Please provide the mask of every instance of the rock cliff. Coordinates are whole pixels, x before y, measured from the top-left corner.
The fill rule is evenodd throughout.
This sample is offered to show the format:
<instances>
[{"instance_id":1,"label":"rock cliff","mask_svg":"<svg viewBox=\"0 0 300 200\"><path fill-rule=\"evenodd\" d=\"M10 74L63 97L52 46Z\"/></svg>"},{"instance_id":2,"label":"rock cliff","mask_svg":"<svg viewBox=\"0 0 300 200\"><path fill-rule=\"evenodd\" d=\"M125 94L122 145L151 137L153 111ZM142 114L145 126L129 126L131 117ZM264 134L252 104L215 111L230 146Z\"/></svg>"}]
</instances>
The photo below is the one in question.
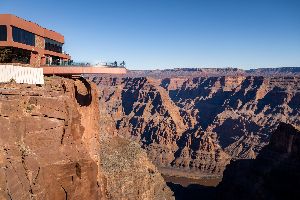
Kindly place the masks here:
<instances>
[{"instance_id":1,"label":"rock cliff","mask_svg":"<svg viewBox=\"0 0 300 200\"><path fill-rule=\"evenodd\" d=\"M120 196L124 199L173 199L171 192L156 169L148 160L145 153L130 155L119 153L116 158L127 162L120 162L110 159L110 155L115 155L116 149L142 151L138 146L129 143L122 139L111 138L110 141L103 141L100 136L111 135L108 118L106 122L107 126L99 127L99 120L103 125L105 118L99 116L98 97L95 86L84 79L74 80L59 78L46 78L45 85L31 85L10 83L0 85L0 199L115 199ZM118 164L119 168L123 168L122 175L110 171L113 164ZM117 190L118 183L123 183L124 187ZM129 173L137 175L126 180Z\"/></svg>"},{"instance_id":2,"label":"rock cliff","mask_svg":"<svg viewBox=\"0 0 300 200\"><path fill-rule=\"evenodd\" d=\"M218 199L241 199L245 200L249 199L295 199L295 200L300 198L300 194L299 190L300 184L300 131L294 127L282 122L272 136L269 145L265 146L255 160L241 160L232 162L225 170L223 179L217 189L217 195Z\"/></svg>"},{"instance_id":3,"label":"rock cliff","mask_svg":"<svg viewBox=\"0 0 300 200\"><path fill-rule=\"evenodd\" d=\"M0 93L0 145L1 149L0 154L0 193L1 199L74 199L78 198L87 199L105 198L105 194L100 186L102 176L97 164L99 159L96 152L99 147L99 142L97 141L99 128L97 117L97 101L92 101L90 91L81 91L87 94L79 92L83 89L82 82L78 81L74 82L66 79L52 79L47 81L44 86L34 86L19 84L1 84ZM86 100L87 105L80 107L80 105ZM83 120L83 116L88 117Z\"/></svg>"},{"instance_id":4,"label":"rock cliff","mask_svg":"<svg viewBox=\"0 0 300 200\"><path fill-rule=\"evenodd\" d=\"M161 79L149 77L90 77L99 87L100 113L106 116L115 124L110 126L115 133L137 142L146 150L150 158L161 170L166 172L170 169L186 176L221 176L224 169L231 159L244 159L255 158L262 147L268 143L271 134L281 121L300 126L300 77L278 76L273 77L267 76L241 76L191 77L174 77Z\"/></svg>"},{"instance_id":5,"label":"rock cliff","mask_svg":"<svg viewBox=\"0 0 300 200\"><path fill-rule=\"evenodd\" d=\"M163 178L160 174L157 169L148 159L146 154L137 143L118 137L108 138L102 138L100 153L101 161L100 163L106 178L106 184L108 192L108 198L113 200L118 199L138 200L143 199L148 200L152 199L161 200L171 200L173 193L167 186Z\"/></svg>"},{"instance_id":6,"label":"rock cliff","mask_svg":"<svg viewBox=\"0 0 300 200\"><path fill-rule=\"evenodd\" d=\"M213 200L226 200L230 199L235 200L265 200L269 199L276 200L287 199L296 200L300 198L300 194L299 190L300 184L299 180L300 178L300 131L288 124L284 123L280 123L280 124L271 137L270 143L263 148L256 159L246 159L233 161L226 167L222 181L217 187L212 187L193 184L184 187L178 184L167 183L174 192L177 200L193 200L201 198Z\"/></svg>"}]
</instances>

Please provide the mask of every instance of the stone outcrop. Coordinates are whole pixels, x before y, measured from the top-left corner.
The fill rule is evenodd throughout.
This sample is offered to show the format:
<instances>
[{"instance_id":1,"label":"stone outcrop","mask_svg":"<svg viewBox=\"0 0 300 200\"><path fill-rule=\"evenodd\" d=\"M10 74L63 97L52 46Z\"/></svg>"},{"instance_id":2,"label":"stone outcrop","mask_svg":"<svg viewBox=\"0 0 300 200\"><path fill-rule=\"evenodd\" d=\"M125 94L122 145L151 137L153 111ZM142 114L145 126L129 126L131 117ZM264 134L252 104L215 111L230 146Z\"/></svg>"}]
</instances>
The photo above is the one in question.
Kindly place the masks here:
<instances>
[{"instance_id":1,"label":"stone outcrop","mask_svg":"<svg viewBox=\"0 0 300 200\"><path fill-rule=\"evenodd\" d=\"M100 150L101 166L106 177L106 183L109 199L123 199L138 200L143 199L170 200L175 198L172 197L173 193L167 186L164 180L154 165L148 160L146 152L145 153L137 143L121 138L117 137L109 138L103 138Z\"/></svg>"},{"instance_id":2,"label":"stone outcrop","mask_svg":"<svg viewBox=\"0 0 300 200\"><path fill-rule=\"evenodd\" d=\"M264 145L268 144L271 133L275 130L281 121L298 126L300 125L300 91L300 77L279 76L271 77L270 76L234 76L199 77L193 78L186 76L159 79L154 76L137 78L127 77L90 77L98 86L99 90L100 112L113 122L110 127L113 132L139 143L147 152L151 160L161 169L171 169L199 176L221 176L224 169L230 160L255 158Z\"/></svg>"},{"instance_id":3,"label":"stone outcrop","mask_svg":"<svg viewBox=\"0 0 300 200\"><path fill-rule=\"evenodd\" d=\"M0 199L115 199L115 194L122 195L123 199L129 199L125 190L115 191L117 185L122 182L125 188L130 188L130 197L137 199L163 199L172 199L172 194L153 165L147 159L143 152L136 155L117 154L117 158L121 160L127 160L127 162L117 162L118 166L127 170L122 171L122 176L111 172L110 167L117 161L112 161L108 158L115 153L116 148L141 151L137 145L133 147L125 141L114 139L105 142L99 137L112 134L109 124L109 118L99 115L98 98L95 86L84 79L74 80L59 78L46 78L45 85L31 85L10 83L0 85ZM140 178L144 178L149 181L142 184ZM104 151L100 150L106 147L102 145L111 146ZM105 125L99 128L99 121ZM130 173L137 173L128 179ZM127 159L121 156L129 156ZM134 186L141 183L139 187ZM129 168L133 166L133 171Z\"/></svg>"},{"instance_id":4,"label":"stone outcrop","mask_svg":"<svg viewBox=\"0 0 300 200\"><path fill-rule=\"evenodd\" d=\"M46 81L45 86L35 86L23 84L1 84L0 91L0 162L0 193L1 199L93 199L105 198L105 194L101 189L100 185L102 176L97 164L99 159L96 153L93 149L99 149L99 142L97 139L99 128L97 117L97 101L91 101L90 106L80 107L80 100L77 101L74 94L77 92L76 87L82 87L81 81L72 81L65 79L52 79ZM84 120L82 116L89 117ZM89 121L88 125L85 121Z\"/></svg>"},{"instance_id":5,"label":"stone outcrop","mask_svg":"<svg viewBox=\"0 0 300 200\"><path fill-rule=\"evenodd\" d=\"M300 194L299 190L300 184L300 131L294 127L282 122L272 136L269 144L263 148L261 152L255 160L240 160L232 162L225 170L223 179L217 189L217 195L218 199L240 199L244 200L251 199L300 199Z\"/></svg>"}]
</instances>

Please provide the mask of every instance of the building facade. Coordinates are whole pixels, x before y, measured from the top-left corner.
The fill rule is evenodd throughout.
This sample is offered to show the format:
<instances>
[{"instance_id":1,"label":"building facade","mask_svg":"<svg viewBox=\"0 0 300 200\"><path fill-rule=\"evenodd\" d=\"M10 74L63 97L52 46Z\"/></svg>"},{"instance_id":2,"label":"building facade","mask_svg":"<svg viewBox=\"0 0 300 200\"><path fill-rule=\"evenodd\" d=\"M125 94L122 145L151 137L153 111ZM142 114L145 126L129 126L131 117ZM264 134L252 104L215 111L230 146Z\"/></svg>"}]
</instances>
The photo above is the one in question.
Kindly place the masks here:
<instances>
[{"instance_id":1,"label":"building facade","mask_svg":"<svg viewBox=\"0 0 300 200\"><path fill-rule=\"evenodd\" d=\"M64 36L56 32L47 29L40 26L39 25L10 14L0 14L0 63L14 63L29 64L36 67L48 65L62 65L66 64L71 60L70 56L64 53L62 49L64 44Z\"/></svg>"}]
</instances>

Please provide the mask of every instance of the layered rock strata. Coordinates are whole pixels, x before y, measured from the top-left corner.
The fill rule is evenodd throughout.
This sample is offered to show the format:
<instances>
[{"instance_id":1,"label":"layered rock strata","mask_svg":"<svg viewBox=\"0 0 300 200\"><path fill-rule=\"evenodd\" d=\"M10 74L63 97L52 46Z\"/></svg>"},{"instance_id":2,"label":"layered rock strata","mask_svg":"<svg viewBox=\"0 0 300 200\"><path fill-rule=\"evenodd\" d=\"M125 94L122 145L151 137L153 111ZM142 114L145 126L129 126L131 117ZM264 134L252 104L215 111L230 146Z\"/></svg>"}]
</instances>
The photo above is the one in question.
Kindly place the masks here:
<instances>
[{"instance_id":1,"label":"layered rock strata","mask_svg":"<svg viewBox=\"0 0 300 200\"><path fill-rule=\"evenodd\" d=\"M283 121L298 126L300 125L300 84L300 78L285 76L280 77L244 76L201 77L194 78L186 77L157 79L148 77L133 78L109 77L90 77L98 86L99 91L100 113L110 118L115 125L110 127L114 132L127 138L138 142L146 149L149 157L159 168L178 170L199 175L208 176L212 175L221 176L224 169L231 159L251 159L255 158L263 146L269 142L270 135L277 127L279 122Z\"/></svg>"},{"instance_id":2,"label":"layered rock strata","mask_svg":"<svg viewBox=\"0 0 300 200\"><path fill-rule=\"evenodd\" d=\"M72 81L65 79L52 79L46 81L45 86L37 86L22 84L1 84L0 91L0 148L1 146L0 161L0 193L1 199L95 199L104 198L105 194L100 185L102 176L97 164L99 158L96 153L99 148L99 141L97 141L99 128L97 117L98 116L97 101L89 101L89 106L79 107L83 100L92 94L79 93L78 88L84 88L81 81ZM74 94L82 95L82 100ZM84 120L82 116L88 117Z\"/></svg>"}]
</instances>

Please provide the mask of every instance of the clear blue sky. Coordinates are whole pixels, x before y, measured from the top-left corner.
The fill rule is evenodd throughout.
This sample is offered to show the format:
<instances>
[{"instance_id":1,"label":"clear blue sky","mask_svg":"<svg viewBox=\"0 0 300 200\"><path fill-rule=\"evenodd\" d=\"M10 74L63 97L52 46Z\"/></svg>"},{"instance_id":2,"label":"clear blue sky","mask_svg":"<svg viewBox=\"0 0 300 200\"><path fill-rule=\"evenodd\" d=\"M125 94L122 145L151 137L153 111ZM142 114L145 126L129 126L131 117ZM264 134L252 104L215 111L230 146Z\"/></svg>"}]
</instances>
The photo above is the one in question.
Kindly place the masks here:
<instances>
[{"instance_id":1,"label":"clear blue sky","mask_svg":"<svg viewBox=\"0 0 300 200\"><path fill-rule=\"evenodd\" d=\"M65 50L71 54L74 60L91 62L104 61L125 60L130 69L158 69L178 67L239 67L244 68L294 66L300 66L300 0L0 0L0 13L10 13L35 22L47 28L58 31L64 35L66 41Z\"/></svg>"}]
</instances>

